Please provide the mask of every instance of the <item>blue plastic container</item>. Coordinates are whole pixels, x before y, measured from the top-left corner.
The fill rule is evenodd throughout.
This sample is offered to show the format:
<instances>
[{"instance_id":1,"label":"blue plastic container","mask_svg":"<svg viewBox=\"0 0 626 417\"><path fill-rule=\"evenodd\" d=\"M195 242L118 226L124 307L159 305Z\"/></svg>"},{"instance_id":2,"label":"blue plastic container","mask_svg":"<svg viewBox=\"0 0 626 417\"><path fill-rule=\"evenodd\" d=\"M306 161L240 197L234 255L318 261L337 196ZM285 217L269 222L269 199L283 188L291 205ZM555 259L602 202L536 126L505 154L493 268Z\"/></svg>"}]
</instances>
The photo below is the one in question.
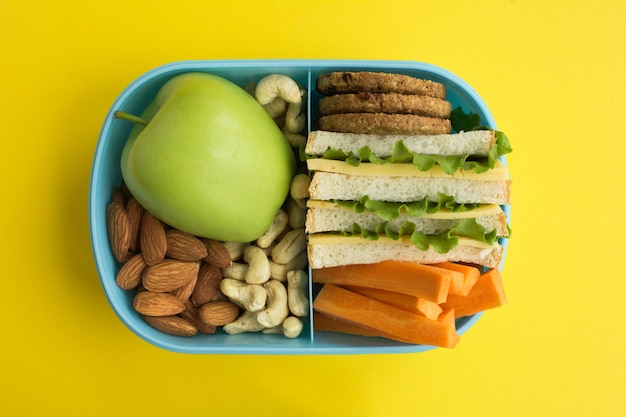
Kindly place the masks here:
<instances>
[{"instance_id":1,"label":"blue plastic container","mask_svg":"<svg viewBox=\"0 0 626 417\"><path fill-rule=\"evenodd\" d=\"M97 145L93 162L89 196L89 219L93 253L103 289L115 313L130 330L149 343L170 351L201 354L373 354L421 352L431 350L434 346L405 344L380 338L372 338L312 331L311 313L301 335L295 339L288 339L278 335L265 335L258 333L228 335L220 331L213 335L199 334L190 338L167 335L148 326L132 307L133 292L120 289L114 281L120 266L115 260L109 246L106 222L106 210L113 188L121 184L120 156L132 124L113 119L113 111L120 110L133 114L140 114L167 80L184 72L207 72L223 77L243 86L251 82L257 82L266 75L276 73L287 75L308 89L307 118L309 131L317 129L319 93L315 89L316 78L321 74L334 71L371 71L401 73L442 83L447 87L447 98L454 108L461 106L465 112L471 111L479 115L483 124L496 129L496 124L487 106L475 91L459 77L443 69L426 63L398 61L284 60L231 60L227 61L186 61L169 64L155 69L138 78L125 89L113 104L105 119ZM457 319L458 334L463 334L475 324L482 314ZM507 239L502 239L499 243L505 247L500 270L506 257ZM510 207L505 205L504 210L510 217Z\"/></svg>"}]
</instances>

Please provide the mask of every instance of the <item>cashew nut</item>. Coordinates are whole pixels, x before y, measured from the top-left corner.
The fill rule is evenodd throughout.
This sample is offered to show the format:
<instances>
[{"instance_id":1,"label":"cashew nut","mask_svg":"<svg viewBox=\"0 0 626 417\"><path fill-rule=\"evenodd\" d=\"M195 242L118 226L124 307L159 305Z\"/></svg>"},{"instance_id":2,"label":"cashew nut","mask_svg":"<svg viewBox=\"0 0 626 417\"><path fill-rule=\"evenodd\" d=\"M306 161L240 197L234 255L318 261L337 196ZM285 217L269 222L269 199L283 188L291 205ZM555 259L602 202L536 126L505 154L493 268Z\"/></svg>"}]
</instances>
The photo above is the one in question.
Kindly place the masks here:
<instances>
[{"instance_id":1,"label":"cashew nut","mask_svg":"<svg viewBox=\"0 0 626 417\"><path fill-rule=\"evenodd\" d=\"M302 331L303 327L302 321L298 318L294 316L290 316L284 320L282 325L283 329L283 333L285 337L290 338L295 338L299 336Z\"/></svg>"},{"instance_id":2,"label":"cashew nut","mask_svg":"<svg viewBox=\"0 0 626 417\"><path fill-rule=\"evenodd\" d=\"M278 325L270 328L264 328L262 332L264 334L283 334L283 327L282 323Z\"/></svg>"},{"instance_id":3,"label":"cashew nut","mask_svg":"<svg viewBox=\"0 0 626 417\"><path fill-rule=\"evenodd\" d=\"M288 272L305 268L308 260L306 251L302 251L293 259L285 264L280 264L270 260L271 274L271 278L283 282L287 280L287 276Z\"/></svg>"},{"instance_id":4,"label":"cashew nut","mask_svg":"<svg viewBox=\"0 0 626 417\"><path fill-rule=\"evenodd\" d=\"M294 316L290 316L285 319L280 325L275 326L271 328L266 328L262 330L263 334L281 334L288 338L295 338L299 336L303 328L303 324L301 320Z\"/></svg>"},{"instance_id":5,"label":"cashew nut","mask_svg":"<svg viewBox=\"0 0 626 417\"><path fill-rule=\"evenodd\" d=\"M296 257L298 254L306 249L307 241L306 235L304 229L295 229L288 232L273 249L271 255L274 262L283 264L287 263Z\"/></svg>"},{"instance_id":6,"label":"cashew nut","mask_svg":"<svg viewBox=\"0 0 626 417\"><path fill-rule=\"evenodd\" d=\"M311 182L311 178L306 174L301 173L294 176L291 183L290 188L290 196L295 202L297 206L306 211L306 199L310 197L309 191L309 187Z\"/></svg>"},{"instance_id":7,"label":"cashew nut","mask_svg":"<svg viewBox=\"0 0 626 417\"><path fill-rule=\"evenodd\" d=\"M288 195L286 202L285 208L287 212L289 218L288 223L289 227L293 229L304 228L306 220L306 209L302 207L292 198Z\"/></svg>"},{"instance_id":8,"label":"cashew nut","mask_svg":"<svg viewBox=\"0 0 626 417\"><path fill-rule=\"evenodd\" d=\"M282 130L284 136L291 147L296 149L300 149L302 145L303 147L306 143L307 138L303 135L286 131L286 129Z\"/></svg>"},{"instance_id":9,"label":"cashew nut","mask_svg":"<svg viewBox=\"0 0 626 417\"><path fill-rule=\"evenodd\" d=\"M302 95L304 91L300 89L298 85L294 80L287 76L279 74L271 74L260 80L256 87L255 96L258 102L262 105L266 105L277 98L281 98L288 103L285 121L285 128L288 132L295 133L301 132L305 126L305 115L301 114L302 104Z\"/></svg>"},{"instance_id":10,"label":"cashew nut","mask_svg":"<svg viewBox=\"0 0 626 417\"><path fill-rule=\"evenodd\" d=\"M257 332L263 330L264 326L260 324L257 320L258 312L246 311L241 315L234 321L230 323L223 326L223 330L228 334L232 335L247 332Z\"/></svg>"},{"instance_id":11,"label":"cashew nut","mask_svg":"<svg viewBox=\"0 0 626 417\"><path fill-rule=\"evenodd\" d=\"M303 131L305 127L305 115L300 113L301 105L295 105L290 103L288 107L285 117L284 131L285 130L290 133L298 133Z\"/></svg>"},{"instance_id":12,"label":"cashew nut","mask_svg":"<svg viewBox=\"0 0 626 417\"><path fill-rule=\"evenodd\" d=\"M309 198L309 187L311 183L311 179L308 175L303 173L299 173L293 177L290 187L290 194L293 199L297 201L301 199Z\"/></svg>"},{"instance_id":13,"label":"cashew nut","mask_svg":"<svg viewBox=\"0 0 626 417\"><path fill-rule=\"evenodd\" d=\"M236 262L232 262L231 266L222 268L222 274L224 278L230 278L235 279L241 281L245 280L245 275L248 269L249 268L247 264Z\"/></svg>"},{"instance_id":14,"label":"cashew nut","mask_svg":"<svg viewBox=\"0 0 626 417\"><path fill-rule=\"evenodd\" d=\"M286 101L279 97L277 97L268 103L263 105L263 107L270 117L274 119L282 115L286 112L288 105Z\"/></svg>"},{"instance_id":15,"label":"cashew nut","mask_svg":"<svg viewBox=\"0 0 626 417\"><path fill-rule=\"evenodd\" d=\"M275 241L271 243L271 245L265 248L261 248L265 254L265 255L269 257L271 256L271 252L276 245L278 243ZM271 260L270 261L271 263Z\"/></svg>"},{"instance_id":16,"label":"cashew nut","mask_svg":"<svg viewBox=\"0 0 626 417\"><path fill-rule=\"evenodd\" d=\"M294 316L303 317L309 314L309 303L307 291L308 275L304 270L295 270L287 273L287 283L288 303L289 309Z\"/></svg>"},{"instance_id":17,"label":"cashew nut","mask_svg":"<svg viewBox=\"0 0 626 417\"><path fill-rule=\"evenodd\" d=\"M277 97L284 99L287 103L297 103L301 102L301 92L299 87L295 81L289 77L281 74L270 74L260 80L256 87L255 96L258 102L262 105L264 105L272 101Z\"/></svg>"},{"instance_id":18,"label":"cashew nut","mask_svg":"<svg viewBox=\"0 0 626 417\"><path fill-rule=\"evenodd\" d=\"M257 239L257 245L262 248L268 248L274 241L285 229L287 225L288 221L288 216L286 212L281 209L279 209L272 223L266 232L262 236Z\"/></svg>"},{"instance_id":19,"label":"cashew nut","mask_svg":"<svg viewBox=\"0 0 626 417\"><path fill-rule=\"evenodd\" d=\"M245 274L245 281L250 284L262 284L268 281L271 275L270 264L268 257L260 247L252 245L249 246L244 249L244 259L248 264L248 268Z\"/></svg>"},{"instance_id":20,"label":"cashew nut","mask_svg":"<svg viewBox=\"0 0 626 417\"><path fill-rule=\"evenodd\" d=\"M265 307L268 295L266 290L263 286L254 284L248 284L244 282L229 278L223 278L220 284L220 291L233 302L247 311L253 312L262 310Z\"/></svg>"},{"instance_id":21,"label":"cashew nut","mask_svg":"<svg viewBox=\"0 0 626 417\"><path fill-rule=\"evenodd\" d=\"M267 293L267 307L257 315L257 321L266 328L270 328L278 325L284 321L287 317L289 312L288 305L288 296L286 287L281 282L274 280L269 280L264 286Z\"/></svg>"},{"instance_id":22,"label":"cashew nut","mask_svg":"<svg viewBox=\"0 0 626 417\"><path fill-rule=\"evenodd\" d=\"M230 254L233 261L238 259L242 257L244 249L250 244L246 242L243 243L239 242L223 242L223 244L226 248Z\"/></svg>"}]
</instances>

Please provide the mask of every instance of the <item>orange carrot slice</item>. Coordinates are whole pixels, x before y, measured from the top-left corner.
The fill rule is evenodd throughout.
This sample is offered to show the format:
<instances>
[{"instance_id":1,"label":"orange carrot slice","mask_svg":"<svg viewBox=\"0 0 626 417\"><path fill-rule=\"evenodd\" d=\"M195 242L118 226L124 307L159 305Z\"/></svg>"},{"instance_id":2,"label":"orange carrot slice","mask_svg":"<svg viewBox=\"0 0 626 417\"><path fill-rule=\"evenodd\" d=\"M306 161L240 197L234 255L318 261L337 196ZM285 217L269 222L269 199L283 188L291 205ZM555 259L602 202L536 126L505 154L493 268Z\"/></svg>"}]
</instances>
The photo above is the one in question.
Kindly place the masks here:
<instances>
[{"instance_id":1,"label":"orange carrot slice","mask_svg":"<svg viewBox=\"0 0 626 417\"><path fill-rule=\"evenodd\" d=\"M449 295L447 300L442 306L443 310L454 308L456 317L468 316L482 311L502 306L507 303L507 298L505 293L501 274L499 270L495 268L482 274L475 283L468 295L464 296L458 295Z\"/></svg>"},{"instance_id":2,"label":"orange carrot slice","mask_svg":"<svg viewBox=\"0 0 626 417\"><path fill-rule=\"evenodd\" d=\"M314 283L344 285L350 285L362 287L373 288L402 293L425 299L439 304L446 301L453 275L462 273L417 263L394 261L385 261L379 263L363 265L363 264L339 266L312 270L312 279Z\"/></svg>"},{"instance_id":3,"label":"orange carrot slice","mask_svg":"<svg viewBox=\"0 0 626 417\"><path fill-rule=\"evenodd\" d=\"M451 283L449 294L467 295L479 277L481 273L480 269L476 267L459 263L447 262L432 264L433 266L463 273L463 279L460 284L456 282Z\"/></svg>"},{"instance_id":4,"label":"orange carrot slice","mask_svg":"<svg viewBox=\"0 0 626 417\"><path fill-rule=\"evenodd\" d=\"M449 325L454 328L456 328L455 315L455 310L452 308L445 310L441 313L437 319L438 321Z\"/></svg>"},{"instance_id":5,"label":"orange carrot slice","mask_svg":"<svg viewBox=\"0 0 626 417\"><path fill-rule=\"evenodd\" d=\"M405 294L384 290L354 286L345 286L346 289L368 297L397 307L413 313L418 314L431 319L436 319L442 311L442 308L438 304L428 300Z\"/></svg>"},{"instance_id":6,"label":"orange carrot slice","mask_svg":"<svg viewBox=\"0 0 626 417\"><path fill-rule=\"evenodd\" d=\"M376 332L370 331L361 327L348 323L318 312L314 312L313 319L313 326L316 331L323 331L348 334L370 337L380 336Z\"/></svg>"},{"instance_id":7,"label":"orange carrot slice","mask_svg":"<svg viewBox=\"0 0 626 417\"><path fill-rule=\"evenodd\" d=\"M322 288L313 303L314 310L350 324L358 326L387 338L405 343L420 344L450 348L455 347L460 338L456 330L447 324L420 316L356 293L332 284L326 284Z\"/></svg>"}]
</instances>

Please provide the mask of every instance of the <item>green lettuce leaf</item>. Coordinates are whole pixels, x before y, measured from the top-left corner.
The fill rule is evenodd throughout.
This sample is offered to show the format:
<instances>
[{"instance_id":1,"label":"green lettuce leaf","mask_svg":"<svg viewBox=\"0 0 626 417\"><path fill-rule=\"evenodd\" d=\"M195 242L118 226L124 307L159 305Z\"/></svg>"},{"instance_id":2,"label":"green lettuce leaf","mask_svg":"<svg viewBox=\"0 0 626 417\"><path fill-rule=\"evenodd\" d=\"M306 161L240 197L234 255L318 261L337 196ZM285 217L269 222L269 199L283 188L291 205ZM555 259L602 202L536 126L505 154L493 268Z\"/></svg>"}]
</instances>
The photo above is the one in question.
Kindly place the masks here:
<instances>
[{"instance_id":1,"label":"green lettuce leaf","mask_svg":"<svg viewBox=\"0 0 626 417\"><path fill-rule=\"evenodd\" d=\"M456 107L451 113L450 119L452 128L458 132L460 131L464 131L492 129L481 124L481 120L479 115L470 111L469 113L465 113L461 107ZM512 152L512 148L509 139L503 132L494 129L496 140L496 142L489 151L489 155L487 161L489 168L493 168L496 160L501 156Z\"/></svg>"},{"instance_id":2,"label":"green lettuce leaf","mask_svg":"<svg viewBox=\"0 0 626 417\"><path fill-rule=\"evenodd\" d=\"M435 213L444 208L453 212L463 212L472 210L480 206L477 204L460 204L455 202L453 197L438 193L438 202L434 202L424 199L419 201L406 203L380 201L372 200L367 196L363 196L359 201L353 201L333 200L334 203L340 206L350 208L356 212L361 213L365 211L374 212L383 219L388 221L397 218L401 213L405 212L414 217L419 217L425 213Z\"/></svg>"},{"instance_id":3,"label":"green lettuce leaf","mask_svg":"<svg viewBox=\"0 0 626 417\"><path fill-rule=\"evenodd\" d=\"M346 152L340 149L328 148L319 158L335 160L342 160L352 166L359 166L362 161L381 165L391 163L412 163L422 171L426 171L438 164L446 174L453 174L460 169L481 173L493 168L497 159L501 156L508 153L512 150L507 137L502 132L496 131L496 142L491 148L487 157L478 157L471 155L437 155L421 154L410 151L402 140L395 143L390 156L383 158L376 156L369 147L364 147L355 152ZM315 156L308 155L307 159L315 158Z\"/></svg>"},{"instance_id":4,"label":"green lettuce leaf","mask_svg":"<svg viewBox=\"0 0 626 417\"><path fill-rule=\"evenodd\" d=\"M359 224L354 223L350 231L340 232L344 236L359 236L366 239L376 241L381 236L385 236L394 240L398 240L402 236L410 236L410 240L419 250L427 250L431 245L437 253L446 253L457 246L460 237L471 238L492 245L497 241L498 237L495 230L488 233L485 230L474 218L461 219L456 226L444 233L436 235L426 235L416 230L416 225L410 222L403 222L397 233L391 230L387 221L380 222L373 231L364 229Z\"/></svg>"},{"instance_id":5,"label":"green lettuce leaf","mask_svg":"<svg viewBox=\"0 0 626 417\"><path fill-rule=\"evenodd\" d=\"M470 131L478 128L481 124L481 120L479 115L470 111L469 113L465 113L460 106L452 110L450 116L450 120L453 130L458 132L463 131Z\"/></svg>"}]
</instances>

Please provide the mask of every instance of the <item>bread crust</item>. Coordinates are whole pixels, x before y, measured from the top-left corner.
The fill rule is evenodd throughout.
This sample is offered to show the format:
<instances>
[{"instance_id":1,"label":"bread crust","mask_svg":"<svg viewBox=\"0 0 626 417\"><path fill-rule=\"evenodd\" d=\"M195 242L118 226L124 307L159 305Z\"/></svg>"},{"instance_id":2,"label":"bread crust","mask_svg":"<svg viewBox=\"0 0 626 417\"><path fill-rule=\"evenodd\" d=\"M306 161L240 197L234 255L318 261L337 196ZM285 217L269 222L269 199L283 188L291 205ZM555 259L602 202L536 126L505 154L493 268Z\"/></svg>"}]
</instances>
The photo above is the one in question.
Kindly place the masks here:
<instances>
[{"instance_id":1,"label":"bread crust","mask_svg":"<svg viewBox=\"0 0 626 417\"><path fill-rule=\"evenodd\" d=\"M318 91L322 94L327 96L336 94L349 93L356 93L364 91L380 93L389 93L393 92L403 94L412 94L425 95L444 99L446 96L446 89L444 85L430 80L426 80L402 74L385 73L377 72L332 72L334 73L323 74L318 77L316 86Z\"/></svg>"},{"instance_id":2,"label":"bread crust","mask_svg":"<svg viewBox=\"0 0 626 417\"><path fill-rule=\"evenodd\" d=\"M339 94L323 98L319 101L320 113L326 115L342 113L357 113L361 112L370 113L386 113L413 114L439 118L449 118L451 113L451 106L450 102L439 98L422 95L409 95L394 93L381 93L362 92L354 94Z\"/></svg>"},{"instance_id":3,"label":"bread crust","mask_svg":"<svg viewBox=\"0 0 626 417\"><path fill-rule=\"evenodd\" d=\"M349 175L337 173L315 171L309 189L311 199L328 201L339 200L357 201L366 196L375 201L414 202L426 199L437 203L440 193L453 197L455 202L462 204L494 204L503 205L510 204L510 196L511 180L495 181L475 180L462 178L422 177L392 177L386 180L382 177Z\"/></svg>"},{"instance_id":4,"label":"bread crust","mask_svg":"<svg viewBox=\"0 0 626 417\"><path fill-rule=\"evenodd\" d=\"M344 113L340 114L334 114L320 117L319 123L321 130L347 133L356 133L379 134L385 135L392 134L427 135L451 133L451 124L449 119L443 119L432 117L408 114L363 113Z\"/></svg>"},{"instance_id":5,"label":"bread crust","mask_svg":"<svg viewBox=\"0 0 626 417\"><path fill-rule=\"evenodd\" d=\"M347 238L345 243L332 243L308 244L307 251L310 265L313 269L353 264L371 264L389 260L422 263L427 264L445 262L464 262L484 266L488 268L497 268L501 261L503 254L503 247L497 243L488 249L459 245L444 254L437 253L432 247L425 251L419 249L411 244L394 242L385 244L381 241L371 241L361 238Z\"/></svg>"}]
</instances>

